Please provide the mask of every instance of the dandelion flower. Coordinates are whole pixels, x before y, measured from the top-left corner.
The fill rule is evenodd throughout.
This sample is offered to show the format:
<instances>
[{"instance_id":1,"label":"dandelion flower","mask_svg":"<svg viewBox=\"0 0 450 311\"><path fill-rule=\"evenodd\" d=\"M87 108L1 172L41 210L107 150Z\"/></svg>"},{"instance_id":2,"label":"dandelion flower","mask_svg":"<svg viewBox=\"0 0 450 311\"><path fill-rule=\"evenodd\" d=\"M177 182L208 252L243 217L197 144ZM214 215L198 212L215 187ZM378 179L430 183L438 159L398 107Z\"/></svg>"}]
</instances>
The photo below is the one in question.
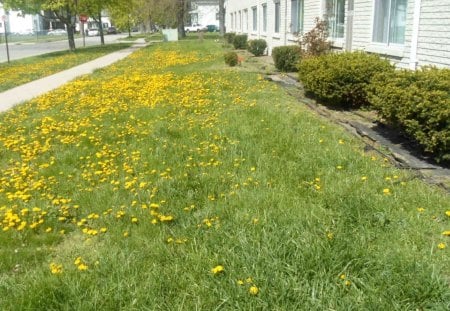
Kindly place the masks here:
<instances>
[{"instance_id":1,"label":"dandelion flower","mask_svg":"<svg viewBox=\"0 0 450 311\"><path fill-rule=\"evenodd\" d=\"M447 230L443 232L442 235L446 236L450 236L450 230Z\"/></svg>"},{"instance_id":2,"label":"dandelion flower","mask_svg":"<svg viewBox=\"0 0 450 311\"><path fill-rule=\"evenodd\" d=\"M386 195L390 195L391 193L389 188L385 188L384 190L383 188L383 194Z\"/></svg>"},{"instance_id":3,"label":"dandelion flower","mask_svg":"<svg viewBox=\"0 0 450 311\"><path fill-rule=\"evenodd\" d=\"M437 245L438 249L442 250L442 249L446 248L446 244L444 243L440 243Z\"/></svg>"},{"instance_id":4,"label":"dandelion flower","mask_svg":"<svg viewBox=\"0 0 450 311\"><path fill-rule=\"evenodd\" d=\"M216 275L223 272L224 271L224 267L221 265L217 265L217 266L211 269L211 272L215 275Z\"/></svg>"},{"instance_id":5,"label":"dandelion flower","mask_svg":"<svg viewBox=\"0 0 450 311\"><path fill-rule=\"evenodd\" d=\"M239 285L244 285L244 281L242 280L238 280L237 283Z\"/></svg>"},{"instance_id":6,"label":"dandelion flower","mask_svg":"<svg viewBox=\"0 0 450 311\"><path fill-rule=\"evenodd\" d=\"M347 280L344 282L345 287L346 286L350 286L351 285L351 281Z\"/></svg>"},{"instance_id":7,"label":"dandelion flower","mask_svg":"<svg viewBox=\"0 0 450 311\"><path fill-rule=\"evenodd\" d=\"M78 270L82 271L86 271L88 268L88 266L83 263L82 262L79 266L78 264Z\"/></svg>"},{"instance_id":8,"label":"dandelion flower","mask_svg":"<svg viewBox=\"0 0 450 311\"><path fill-rule=\"evenodd\" d=\"M249 288L249 293L252 295L257 295L259 292L259 288L256 286L254 285Z\"/></svg>"},{"instance_id":9,"label":"dandelion flower","mask_svg":"<svg viewBox=\"0 0 450 311\"><path fill-rule=\"evenodd\" d=\"M61 274L63 271L62 265L61 264L51 263L50 266L50 270L52 274Z\"/></svg>"},{"instance_id":10,"label":"dandelion flower","mask_svg":"<svg viewBox=\"0 0 450 311\"><path fill-rule=\"evenodd\" d=\"M450 217L450 210L449 210L445 212L446 215Z\"/></svg>"},{"instance_id":11,"label":"dandelion flower","mask_svg":"<svg viewBox=\"0 0 450 311\"><path fill-rule=\"evenodd\" d=\"M424 208L420 207L418 209L417 207L417 211L420 213L422 213L426 210Z\"/></svg>"}]
</instances>

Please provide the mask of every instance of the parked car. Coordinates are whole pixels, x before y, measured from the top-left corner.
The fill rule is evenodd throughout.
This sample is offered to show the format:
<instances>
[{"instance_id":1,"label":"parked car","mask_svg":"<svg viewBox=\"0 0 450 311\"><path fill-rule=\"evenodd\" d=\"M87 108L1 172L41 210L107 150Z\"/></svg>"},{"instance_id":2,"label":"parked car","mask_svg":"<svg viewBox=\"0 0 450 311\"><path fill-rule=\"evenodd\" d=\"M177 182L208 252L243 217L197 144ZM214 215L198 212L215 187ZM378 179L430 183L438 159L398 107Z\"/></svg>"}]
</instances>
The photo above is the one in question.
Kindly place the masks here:
<instances>
[{"instance_id":1,"label":"parked car","mask_svg":"<svg viewBox=\"0 0 450 311\"><path fill-rule=\"evenodd\" d=\"M217 32L219 31L219 27L216 25L207 25L206 27L208 32Z\"/></svg>"},{"instance_id":2,"label":"parked car","mask_svg":"<svg viewBox=\"0 0 450 311\"><path fill-rule=\"evenodd\" d=\"M33 35L34 33L34 31L30 29L25 29L27 30L21 30L16 33L19 35Z\"/></svg>"},{"instance_id":3,"label":"parked car","mask_svg":"<svg viewBox=\"0 0 450 311\"><path fill-rule=\"evenodd\" d=\"M89 36L98 36L100 35L99 30L100 29L91 28L89 29L87 29L86 35Z\"/></svg>"},{"instance_id":4,"label":"parked car","mask_svg":"<svg viewBox=\"0 0 450 311\"><path fill-rule=\"evenodd\" d=\"M64 29L53 29L55 30L51 30L47 32L47 35L66 35L67 33L68 32Z\"/></svg>"},{"instance_id":5,"label":"parked car","mask_svg":"<svg viewBox=\"0 0 450 311\"><path fill-rule=\"evenodd\" d=\"M193 25L185 27L185 32L187 33L191 32L195 32L206 31L207 29L208 28L199 24L193 24Z\"/></svg>"},{"instance_id":6,"label":"parked car","mask_svg":"<svg viewBox=\"0 0 450 311\"><path fill-rule=\"evenodd\" d=\"M116 28L116 27L111 26L111 28L110 26L107 30L107 34L117 34L118 32Z\"/></svg>"}]
</instances>

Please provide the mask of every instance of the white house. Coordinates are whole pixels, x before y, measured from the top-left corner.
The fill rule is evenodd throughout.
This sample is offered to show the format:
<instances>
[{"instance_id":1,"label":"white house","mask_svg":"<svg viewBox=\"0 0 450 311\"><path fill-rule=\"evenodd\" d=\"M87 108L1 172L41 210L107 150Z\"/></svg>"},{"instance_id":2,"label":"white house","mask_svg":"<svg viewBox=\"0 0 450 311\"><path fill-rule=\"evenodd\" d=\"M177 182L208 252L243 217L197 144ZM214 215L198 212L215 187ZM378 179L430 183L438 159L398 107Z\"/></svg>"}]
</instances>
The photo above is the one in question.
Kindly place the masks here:
<instances>
[{"instance_id":1,"label":"white house","mask_svg":"<svg viewBox=\"0 0 450 311\"><path fill-rule=\"evenodd\" d=\"M398 67L414 69L421 66L432 65L439 67L450 67L450 0L225 0L226 10L226 32L246 33L250 39L261 38L267 40L269 53L273 47L278 46L296 44L299 34L305 33L314 27L314 21L316 17L327 20L329 24L329 33L334 49L351 51L361 50L382 55L396 63Z\"/></svg>"},{"instance_id":2,"label":"white house","mask_svg":"<svg viewBox=\"0 0 450 311\"><path fill-rule=\"evenodd\" d=\"M30 15L26 14L26 15L21 14L21 12L17 11L10 11L6 12L0 3L0 33L5 33L5 26L7 24L8 32L12 33L25 34L32 34L39 26L39 20L38 16L34 15Z\"/></svg>"},{"instance_id":3,"label":"white house","mask_svg":"<svg viewBox=\"0 0 450 311\"><path fill-rule=\"evenodd\" d=\"M189 14L190 21L192 25L199 24L204 26L209 25L214 25L219 26L219 15L218 17L219 9L219 0L192 0L190 9Z\"/></svg>"}]
</instances>

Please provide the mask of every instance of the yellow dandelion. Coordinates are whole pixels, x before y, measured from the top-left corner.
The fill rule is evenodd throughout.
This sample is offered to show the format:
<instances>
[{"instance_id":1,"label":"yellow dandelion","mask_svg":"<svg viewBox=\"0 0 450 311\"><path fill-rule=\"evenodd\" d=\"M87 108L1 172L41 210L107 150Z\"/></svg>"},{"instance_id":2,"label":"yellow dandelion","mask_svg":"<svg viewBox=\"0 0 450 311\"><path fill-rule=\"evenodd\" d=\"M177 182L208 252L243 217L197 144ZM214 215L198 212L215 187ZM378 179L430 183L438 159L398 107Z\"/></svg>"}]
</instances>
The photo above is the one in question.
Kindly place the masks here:
<instances>
[{"instance_id":1,"label":"yellow dandelion","mask_svg":"<svg viewBox=\"0 0 450 311\"><path fill-rule=\"evenodd\" d=\"M347 280L344 282L345 287L346 286L350 286L351 285L351 281Z\"/></svg>"},{"instance_id":2,"label":"yellow dandelion","mask_svg":"<svg viewBox=\"0 0 450 311\"><path fill-rule=\"evenodd\" d=\"M344 274L342 274L338 277L342 280L346 279L346 275Z\"/></svg>"},{"instance_id":3,"label":"yellow dandelion","mask_svg":"<svg viewBox=\"0 0 450 311\"><path fill-rule=\"evenodd\" d=\"M436 246L439 247L437 248L441 250L446 248L446 244L444 243L440 243Z\"/></svg>"},{"instance_id":4,"label":"yellow dandelion","mask_svg":"<svg viewBox=\"0 0 450 311\"><path fill-rule=\"evenodd\" d=\"M51 263L50 264L50 270L52 274L61 274L63 272L63 268L61 264Z\"/></svg>"},{"instance_id":5,"label":"yellow dandelion","mask_svg":"<svg viewBox=\"0 0 450 311\"><path fill-rule=\"evenodd\" d=\"M450 210L449 210L444 213L449 217L450 217Z\"/></svg>"},{"instance_id":6,"label":"yellow dandelion","mask_svg":"<svg viewBox=\"0 0 450 311\"><path fill-rule=\"evenodd\" d=\"M391 193L389 188L385 188L384 190L383 188L383 194L386 195L390 195Z\"/></svg>"},{"instance_id":7,"label":"yellow dandelion","mask_svg":"<svg viewBox=\"0 0 450 311\"><path fill-rule=\"evenodd\" d=\"M237 283L239 285L244 285L244 281L242 280L238 280Z\"/></svg>"},{"instance_id":8,"label":"yellow dandelion","mask_svg":"<svg viewBox=\"0 0 450 311\"><path fill-rule=\"evenodd\" d=\"M442 235L446 236L450 236L450 230L447 230L443 232L442 231Z\"/></svg>"},{"instance_id":9,"label":"yellow dandelion","mask_svg":"<svg viewBox=\"0 0 450 311\"><path fill-rule=\"evenodd\" d=\"M426 210L424 208L420 207L418 209L417 207L417 211L420 213L422 213Z\"/></svg>"},{"instance_id":10,"label":"yellow dandelion","mask_svg":"<svg viewBox=\"0 0 450 311\"><path fill-rule=\"evenodd\" d=\"M129 236L129 232L128 231L124 231L123 233L123 237L128 237Z\"/></svg>"},{"instance_id":11,"label":"yellow dandelion","mask_svg":"<svg viewBox=\"0 0 450 311\"><path fill-rule=\"evenodd\" d=\"M131 222L136 224L137 222L138 224L138 218L136 217L132 217L131 220Z\"/></svg>"},{"instance_id":12,"label":"yellow dandelion","mask_svg":"<svg viewBox=\"0 0 450 311\"><path fill-rule=\"evenodd\" d=\"M84 271L88 270L88 266L83 263L79 264L77 268L79 269L77 270Z\"/></svg>"},{"instance_id":13,"label":"yellow dandelion","mask_svg":"<svg viewBox=\"0 0 450 311\"><path fill-rule=\"evenodd\" d=\"M220 273L224 272L224 267L222 265L219 265L215 266L215 267L211 269L211 272L215 275L219 274Z\"/></svg>"},{"instance_id":14,"label":"yellow dandelion","mask_svg":"<svg viewBox=\"0 0 450 311\"><path fill-rule=\"evenodd\" d=\"M256 286L254 285L249 288L249 293L252 295L257 295L259 292L259 288Z\"/></svg>"}]
</instances>

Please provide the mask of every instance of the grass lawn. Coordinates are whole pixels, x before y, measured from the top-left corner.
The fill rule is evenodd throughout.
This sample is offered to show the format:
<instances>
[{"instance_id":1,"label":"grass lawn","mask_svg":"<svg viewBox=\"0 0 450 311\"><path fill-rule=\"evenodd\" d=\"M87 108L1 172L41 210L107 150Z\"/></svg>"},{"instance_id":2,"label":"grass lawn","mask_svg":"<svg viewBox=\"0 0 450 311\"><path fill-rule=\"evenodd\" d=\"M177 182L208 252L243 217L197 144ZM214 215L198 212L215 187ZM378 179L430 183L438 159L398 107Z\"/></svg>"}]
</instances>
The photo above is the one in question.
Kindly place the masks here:
<instances>
[{"instance_id":1,"label":"grass lawn","mask_svg":"<svg viewBox=\"0 0 450 311\"><path fill-rule=\"evenodd\" d=\"M207 40L188 40L180 42L155 45L139 51L122 61L0 115L0 305L3 310L390 310L448 310L450 306L450 258L449 254L450 202L449 195L420 181L410 172L393 168L386 160L363 152L363 144L342 129L315 115L298 103L282 89L255 74L224 66L222 44Z\"/></svg>"},{"instance_id":2,"label":"grass lawn","mask_svg":"<svg viewBox=\"0 0 450 311\"><path fill-rule=\"evenodd\" d=\"M75 52L65 51L56 52L28 58L12 61L9 63L0 63L0 92L7 90L31 81L36 80L41 78L75 66L86 62L107 54L131 46L127 43L111 44L101 46L90 47L84 48L78 48Z\"/></svg>"}]
</instances>

